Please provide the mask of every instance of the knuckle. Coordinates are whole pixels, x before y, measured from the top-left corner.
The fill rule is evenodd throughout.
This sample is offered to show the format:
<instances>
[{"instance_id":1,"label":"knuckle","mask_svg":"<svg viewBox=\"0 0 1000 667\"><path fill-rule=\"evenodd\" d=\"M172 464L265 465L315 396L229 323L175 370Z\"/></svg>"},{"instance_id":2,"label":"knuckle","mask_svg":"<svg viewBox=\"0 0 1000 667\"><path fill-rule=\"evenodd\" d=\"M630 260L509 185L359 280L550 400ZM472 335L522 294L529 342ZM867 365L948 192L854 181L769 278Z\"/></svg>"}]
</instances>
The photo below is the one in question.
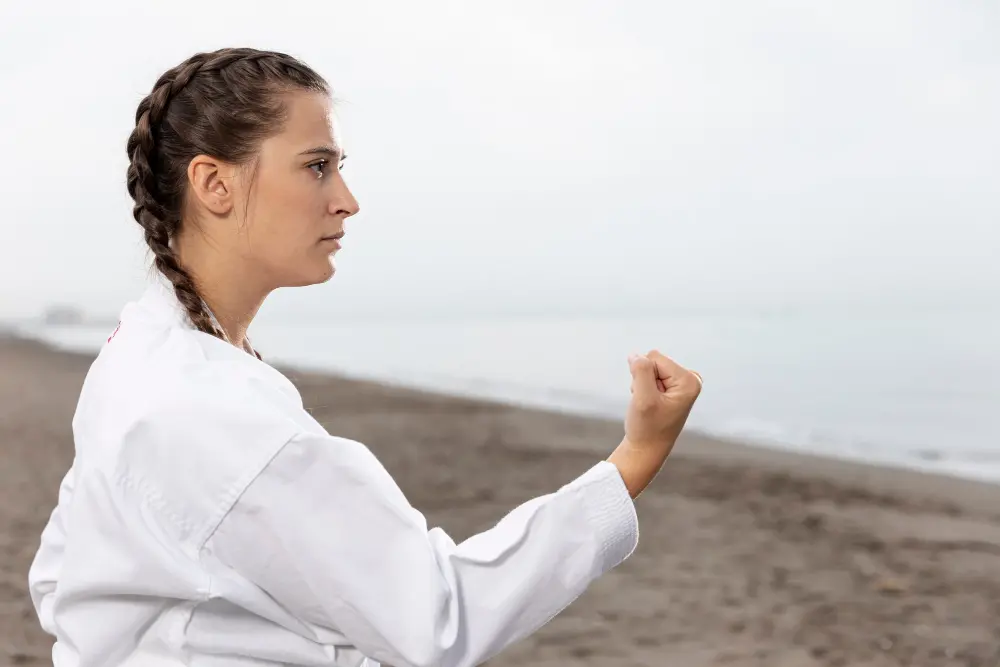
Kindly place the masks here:
<instances>
[{"instance_id":1,"label":"knuckle","mask_svg":"<svg viewBox=\"0 0 1000 667\"><path fill-rule=\"evenodd\" d=\"M686 371L683 377L683 382L682 387L686 395L692 398L696 398L701 394L702 384L697 375L689 371Z\"/></svg>"},{"instance_id":2,"label":"knuckle","mask_svg":"<svg viewBox=\"0 0 1000 667\"><path fill-rule=\"evenodd\" d=\"M649 369L653 367L653 362L649 358L645 357L641 357L636 360L635 364L637 368L644 371Z\"/></svg>"}]
</instances>

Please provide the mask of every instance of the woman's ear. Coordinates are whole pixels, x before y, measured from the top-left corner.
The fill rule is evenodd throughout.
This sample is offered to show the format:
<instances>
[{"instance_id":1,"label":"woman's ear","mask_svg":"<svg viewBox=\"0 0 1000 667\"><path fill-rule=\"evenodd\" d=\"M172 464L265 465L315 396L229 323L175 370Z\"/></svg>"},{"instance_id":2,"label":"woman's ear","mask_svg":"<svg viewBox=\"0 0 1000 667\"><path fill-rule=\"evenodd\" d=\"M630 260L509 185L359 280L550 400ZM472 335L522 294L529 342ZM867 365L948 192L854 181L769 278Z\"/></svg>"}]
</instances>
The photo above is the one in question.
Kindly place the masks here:
<instances>
[{"instance_id":1,"label":"woman's ear","mask_svg":"<svg viewBox=\"0 0 1000 667\"><path fill-rule=\"evenodd\" d=\"M216 215L225 216L229 214L234 205L235 178L237 173L236 167L206 155L198 155L190 161L187 170L187 174L189 185L189 197L198 202L201 207Z\"/></svg>"}]
</instances>

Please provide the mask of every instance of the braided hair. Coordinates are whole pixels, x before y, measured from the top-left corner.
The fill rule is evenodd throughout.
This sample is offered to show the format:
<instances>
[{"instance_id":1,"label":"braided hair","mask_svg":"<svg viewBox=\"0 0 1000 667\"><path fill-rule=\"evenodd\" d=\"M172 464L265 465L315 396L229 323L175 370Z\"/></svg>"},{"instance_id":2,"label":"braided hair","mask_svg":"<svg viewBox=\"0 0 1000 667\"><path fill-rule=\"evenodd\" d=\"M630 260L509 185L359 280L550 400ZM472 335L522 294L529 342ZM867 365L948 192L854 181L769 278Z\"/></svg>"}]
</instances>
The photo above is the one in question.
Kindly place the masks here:
<instances>
[{"instance_id":1,"label":"braided hair","mask_svg":"<svg viewBox=\"0 0 1000 667\"><path fill-rule=\"evenodd\" d=\"M143 230L145 240L154 258L154 268L169 280L193 327L221 339L227 338L210 316L193 276L180 262L170 243L182 226L181 214L187 187L187 168L191 160L202 153L237 165L252 162L263 140L279 132L287 116L281 94L297 89L329 93L329 87L320 75L295 58L282 53L245 48L228 48L206 53L198 53L161 75L148 95L137 106L135 126L126 143L130 163L127 170L127 189L134 202L133 216Z\"/></svg>"}]
</instances>

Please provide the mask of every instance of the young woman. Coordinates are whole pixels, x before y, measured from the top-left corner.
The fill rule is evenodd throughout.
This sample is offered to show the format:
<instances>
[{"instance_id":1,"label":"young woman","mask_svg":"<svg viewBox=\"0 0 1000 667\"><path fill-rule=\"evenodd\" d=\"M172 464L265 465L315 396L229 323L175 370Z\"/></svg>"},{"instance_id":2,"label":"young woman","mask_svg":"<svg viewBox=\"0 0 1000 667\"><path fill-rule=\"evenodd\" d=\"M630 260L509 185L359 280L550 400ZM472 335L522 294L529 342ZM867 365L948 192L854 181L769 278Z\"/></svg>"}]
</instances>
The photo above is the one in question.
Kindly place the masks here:
<instances>
[{"instance_id":1,"label":"young woman","mask_svg":"<svg viewBox=\"0 0 1000 667\"><path fill-rule=\"evenodd\" d=\"M328 434L304 409L296 387L256 354L245 333L265 298L278 287L318 284L331 278L346 220L359 210L340 173L341 154L327 83L310 68L285 54L247 49L229 49L196 55L162 75L138 109L129 143L128 191L160 276L141 299L124 307L119 325L88 373L73 422L76 451L30 572L31 594L43 628L54 636L54 667L316 665L472 666L481 663L544 624L634 550L638 536L633 500L658 472L683 427L701 386L700 378L656 352L630 358L632 397L625 421L625 437L610 456L560 488L517 507L491 529L457 544L412 507L386 471L363 444Z\"/></svg>"}]
</instances>

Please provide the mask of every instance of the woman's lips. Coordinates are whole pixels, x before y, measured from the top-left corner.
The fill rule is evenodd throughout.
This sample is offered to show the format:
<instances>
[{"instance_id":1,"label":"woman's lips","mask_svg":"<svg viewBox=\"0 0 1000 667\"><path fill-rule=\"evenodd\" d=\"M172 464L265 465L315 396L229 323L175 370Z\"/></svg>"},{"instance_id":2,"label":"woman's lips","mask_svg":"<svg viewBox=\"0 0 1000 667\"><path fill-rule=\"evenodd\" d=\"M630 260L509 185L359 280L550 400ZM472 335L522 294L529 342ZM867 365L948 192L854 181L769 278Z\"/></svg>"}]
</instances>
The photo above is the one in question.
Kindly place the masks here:
<instances>
[{"instance_id":1,"label":"woman's lips","mask_svg":"<svg viewBox=\"0 0 1000 667\"><path fill-rule=\"evenodd\" d=\"M343 237L345 235L344 232L340 232L334 235L324 237L320 240L321 243L333 245L335 249L339 249L342 247L340 241Z\"/></svg>"}]
</instances>

